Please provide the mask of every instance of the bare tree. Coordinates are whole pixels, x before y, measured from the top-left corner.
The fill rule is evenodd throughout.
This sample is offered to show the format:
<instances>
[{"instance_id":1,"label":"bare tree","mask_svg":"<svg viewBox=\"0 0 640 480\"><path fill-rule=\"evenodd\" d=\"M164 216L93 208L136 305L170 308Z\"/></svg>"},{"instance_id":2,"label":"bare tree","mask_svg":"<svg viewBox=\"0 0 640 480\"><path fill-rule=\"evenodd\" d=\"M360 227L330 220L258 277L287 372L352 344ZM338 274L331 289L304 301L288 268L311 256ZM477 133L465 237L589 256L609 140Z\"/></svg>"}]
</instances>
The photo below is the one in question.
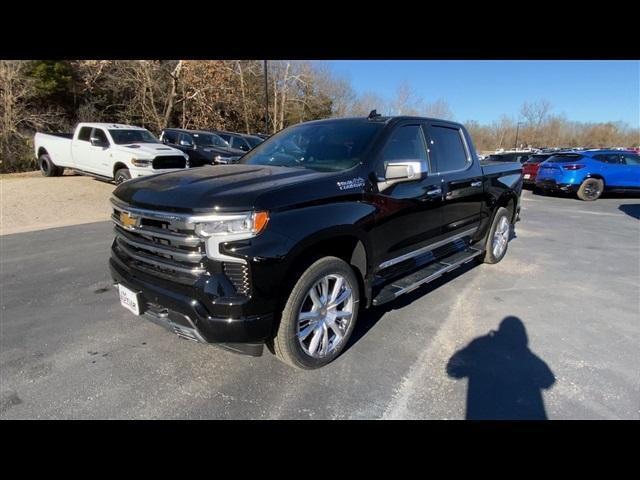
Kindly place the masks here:
<instances>
[{"instance_id":1,"label":"bare tree","mask_svg":"<svg viewBox=\"0 0 640 480\"><path fill-rule=\"evenodd\" d=\"M448 103L443 99L439 99L431 103L428 103L423 109L424 114L427 116L442 119L448 120L452 120L454 117L453 113Z\"/></svg>"},{"instance_id":2,"label":"bare tree","mask_svg":"<svg viewBox=\"0 0 640 480\"><path fill-rule=\"evenodd\" d=\"M58 127L66 126L62 111L55 106L48 106L44 109L38 109L32 104L33 90L33 82L24 74L25 62L0 60L0 171L13 171L35 167L35 162L31 150L33 133L39 129L51 129Z\"/></svg>"},{"instance_id":3,"label":"bare tree","mask_svg":"<svg viewBox=\"0 0 640 480\"><path fill-rule=\"evenodd\" d=\"M532 144L540 144L540 128L547 118L552 108L551 103L543 99L531 103L525 102L522 106L520 112L521 117L525 120L525 130L524 133Z\"/></svg>"}]
</instances>

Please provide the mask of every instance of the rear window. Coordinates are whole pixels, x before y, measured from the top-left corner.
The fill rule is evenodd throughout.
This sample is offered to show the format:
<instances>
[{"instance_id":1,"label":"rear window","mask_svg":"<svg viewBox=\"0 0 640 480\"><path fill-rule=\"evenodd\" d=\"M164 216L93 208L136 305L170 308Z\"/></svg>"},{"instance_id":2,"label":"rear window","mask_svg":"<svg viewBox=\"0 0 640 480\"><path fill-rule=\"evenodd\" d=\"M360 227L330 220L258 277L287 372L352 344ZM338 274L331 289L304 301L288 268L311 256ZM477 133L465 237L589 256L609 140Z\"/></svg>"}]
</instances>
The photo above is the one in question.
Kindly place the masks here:
<instances>
[{"instance_id":1,"label":"rear window","mask_svg":"<svg viewBox=\"0 0 640 480\"><path fill-rule=\"evenodd\" d=\"M579 154L563 154L561 155L554 155L552 156L547 160L551 163L568 163L577 161L582 158L583 158L583 156Z\"/></svg>"},{"instance_id":2,"label":"rear window","mask_svg":"<svg viewBox=\"0 0 640 480\"><path fill-rule=\"evenodd\" d=\"M526 163L531 163L538 164L543 162L549 158L551 156L547 155L532 155L534 156L529 157Z\"/></svg>"}]
</instances>

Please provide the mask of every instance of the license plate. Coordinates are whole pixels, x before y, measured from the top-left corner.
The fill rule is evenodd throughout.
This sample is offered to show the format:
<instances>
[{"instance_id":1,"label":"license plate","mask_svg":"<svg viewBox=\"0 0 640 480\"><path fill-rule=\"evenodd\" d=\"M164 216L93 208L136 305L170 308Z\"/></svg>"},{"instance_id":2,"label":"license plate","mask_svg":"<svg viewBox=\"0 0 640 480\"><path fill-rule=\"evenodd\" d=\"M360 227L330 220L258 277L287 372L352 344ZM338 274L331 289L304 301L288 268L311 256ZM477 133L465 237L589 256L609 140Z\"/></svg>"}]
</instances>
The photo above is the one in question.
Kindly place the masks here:
<instances>
[{"instance_id":1,"label":"license plate","mask_svg":"<svg viewBox=\"0 0 640 480\"><path fill-rule=\"evenodd\" d=\"M530 179L531 175L530 177L530 174L525 174L524 177L524 179Z\"/></svg>"},{"instance_id":2,"label":"license plate","mask_svg":"<svg viewBox=\"0 0 640 480\"><path fill-rule=\"evenodd\" d=\"M121 305L128 309L136 315L140 315L140 299L138 294L124 286L120 284L118 286Z\"/></svg>"}]
</instances>

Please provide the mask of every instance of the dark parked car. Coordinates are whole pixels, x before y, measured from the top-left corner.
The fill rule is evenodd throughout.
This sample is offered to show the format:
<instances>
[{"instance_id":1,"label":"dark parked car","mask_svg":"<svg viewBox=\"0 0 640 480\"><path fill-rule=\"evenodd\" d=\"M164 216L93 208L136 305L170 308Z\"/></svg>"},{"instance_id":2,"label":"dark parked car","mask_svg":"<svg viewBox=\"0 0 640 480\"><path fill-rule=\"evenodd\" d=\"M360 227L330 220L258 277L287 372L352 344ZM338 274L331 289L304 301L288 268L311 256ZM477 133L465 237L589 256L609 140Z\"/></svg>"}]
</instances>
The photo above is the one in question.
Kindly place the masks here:
<instances>
[{"instance_id":1,"label":"dark parked car","mask_svg":"<svg viewBox=\"0 0 640 480\"><path fill-rule=\"evenodd\" d=\"M254 148L265 140L256 136L237 133L232 132L218 131L213 132L226 141L233 148L247 152Z\"/></svg>"},{"instance_id":2,"label":"dark parked car","mask_svg":"<svg viewBox=\"0 0 640 480\"><path fill-rule=\"evenodd\" d=\"M479 163L469 134L460 123L417 117L383 117L371 114L368 118L333 119L302 123L283 130L248 153L237 164L208 169L195 169L136 179L118 186L112 199L116 236L111 249L110 269L124 307L162 325L183 338L220 345L238 352L260 355L268 342L281 360L304 370L321 367L336 358L348 343L360 310L385 304L471 261L496 264L506 255L512 224L519 218L522 171L520 163Z\"/></svg>"},{"instance_id":3,"label":"dark parked car","mask_svg":"<svg viewBox=\"0 0 640 480\"><path fill-rule=\"evenodd\" d=\"M246 152L242 150L232 148L226 141L216 134L206 131L178 129L167 128L162 131L159 139L164 143L173 147L181 150L189 156L189 163L191 167L195 167L210 164L223 164L234 163Z\"/></svg>"},{"instance_id":4,"label":"dark parked car","mask_svg":"<svg viewBox=\"0 0 640 480\"><path fill-rule=\"evenodd\" d=\"M521 164L525 163L532 154L532 152L502 152L504 153L491 154L483 160L488 161L511 162L517 162Z\"/></svg>"}]
</instances>

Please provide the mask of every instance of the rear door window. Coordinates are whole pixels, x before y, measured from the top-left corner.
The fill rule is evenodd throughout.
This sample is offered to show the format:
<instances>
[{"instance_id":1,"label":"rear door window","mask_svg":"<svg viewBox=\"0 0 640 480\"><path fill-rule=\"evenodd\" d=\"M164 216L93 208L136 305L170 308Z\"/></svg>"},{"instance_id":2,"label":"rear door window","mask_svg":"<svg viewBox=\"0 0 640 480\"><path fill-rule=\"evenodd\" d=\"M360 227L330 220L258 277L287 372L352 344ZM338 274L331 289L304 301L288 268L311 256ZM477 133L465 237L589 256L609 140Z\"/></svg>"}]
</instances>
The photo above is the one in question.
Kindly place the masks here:
<instances>
[{"instance_id":1,"label":"rear door window","mask_svg":"<svg viewBox=\"0 0 640 480\"><path fill-rule=\"evenodd\" d=\"M244 139L240 137L233 137L232 140L233 140L232 144L233 148L241 149L242 150L246 151L250 150L250 147Z\"/></svg>"},{"instance_id":2,"label":"rear door window","mask_svg":"<svg viewBox=\"0 0 640 480\"><path fill-rule=\"evenodd\" d=\"M467 167L470 162L464 143L461 130L459 128L434 125L429 125L429 132L428 151L429 151L432 164L437 172L442 173L461 170Z\"/></svg>"},{"instance_id":3,"label":"rear door window","mask_svg":"<svg viewBox=\"0 0 640 480\"><path fill-rule=\"evenodd\" d=\"M640 165L640 156L636 154L623 154L622 156L625 164L628 165Z\"/></svg>"},{"instance_id":4,"label":"rear door window","mask_svg":"<svg viewBox=\"0 0 640 480\"><path fill-rule=\"evenodd\" d=\"M597 154L599 155L594 155L594 158L599 161L606 163L613 164L618 164L622 163L621 159L619 154Z\"/></svg>"},{"instance_id":5,"label":"rear door window","mask_svg":"<svg viewBox=\"0 0 640 480\"><path fill-rule=\"evenodd\" d=\"M83 141L89 142L90 140L92 128L90 127L82 127L78 135L78 140Z\"/></svg>"},{"instance_id":6,"label":"rear door window","mask_svg":"<svg viewBox=\"0 0 640 480\"><path fill-rule=\"evenodd\" d=\"M186 145L183 146L189 146L189 145L193 146L194 142L192 137L188 134L184 133L181 133L180 136L180 141L182 141L186 142Z\"/></svg>"}]
</instances>

